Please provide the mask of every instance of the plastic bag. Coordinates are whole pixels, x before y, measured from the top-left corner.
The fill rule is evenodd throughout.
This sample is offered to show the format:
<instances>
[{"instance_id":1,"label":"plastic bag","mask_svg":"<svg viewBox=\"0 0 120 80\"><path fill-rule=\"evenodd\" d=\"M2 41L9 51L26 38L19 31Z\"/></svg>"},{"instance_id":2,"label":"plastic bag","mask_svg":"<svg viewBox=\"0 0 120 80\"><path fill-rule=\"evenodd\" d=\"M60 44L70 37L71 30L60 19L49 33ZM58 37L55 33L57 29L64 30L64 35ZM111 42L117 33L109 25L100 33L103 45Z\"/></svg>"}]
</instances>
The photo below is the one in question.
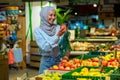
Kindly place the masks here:
<instances>
[{"instance_id":1,"label":"plastic bag","mask_svg":"<svg viewBox=\"0 0 120 80\"><path fill-rule=\"evenodd\" d=\"M13 49L14 59L15 63L22 62L23 61L22 50L21 48L15 48Z\"/></svg>"},{"instance_id":2,"label":"plastic bag","mask_svg":"<svg viewBox=\"0 0 120 80\"><path fill-rule=\"evenodd\" d=\"M8 64L14 64L14 55L12 50L11 48L8 52Z\"/></svg>"}]
</instances>

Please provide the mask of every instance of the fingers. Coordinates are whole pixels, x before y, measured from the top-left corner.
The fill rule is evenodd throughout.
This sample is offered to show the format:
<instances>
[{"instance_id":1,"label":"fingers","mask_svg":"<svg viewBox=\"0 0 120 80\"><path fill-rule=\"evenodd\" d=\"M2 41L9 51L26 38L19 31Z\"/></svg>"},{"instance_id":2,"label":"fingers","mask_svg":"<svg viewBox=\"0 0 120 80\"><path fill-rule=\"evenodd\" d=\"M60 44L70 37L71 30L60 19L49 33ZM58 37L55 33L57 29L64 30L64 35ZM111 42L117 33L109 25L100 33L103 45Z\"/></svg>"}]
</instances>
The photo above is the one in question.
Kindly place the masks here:
<instances>
[{"instance_id":1,"label":"fingers","mask_svg":"<svg viewBox=\"0 0 120 80\"><path fill-rule=\"evenodd\" d=\"M58 32L58 36L62 36L65 32L67 30L61 30Z\"/></svg>"},{"instance_id":2,"label":"fingers","mask_svg":"<svg viewBox=\"0 0 120 80\"><path fill-rule=\"evenodd\" d=\"M69 60L68 56L64 56L63 59L65 60Z\"/></svg>"}]
</instances>

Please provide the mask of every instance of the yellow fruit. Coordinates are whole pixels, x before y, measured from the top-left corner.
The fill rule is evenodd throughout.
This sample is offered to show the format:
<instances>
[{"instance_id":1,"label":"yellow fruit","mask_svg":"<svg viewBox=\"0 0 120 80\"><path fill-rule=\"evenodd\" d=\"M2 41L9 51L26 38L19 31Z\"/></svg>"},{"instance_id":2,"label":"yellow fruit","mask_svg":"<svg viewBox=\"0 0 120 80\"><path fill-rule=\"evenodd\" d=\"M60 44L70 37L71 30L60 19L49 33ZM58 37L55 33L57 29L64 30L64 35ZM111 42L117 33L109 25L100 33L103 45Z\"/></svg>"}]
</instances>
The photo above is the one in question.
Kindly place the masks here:
<instances>
[{"instance_id":1,"label":"yellow fruit","mask_svg":"<svg viewBox=\"0 0 120 80\"><path fill-rule=\"evenodd\" d=\"M86 68L86 67L82 69L81 72L88 72L89 71L88 68Z\"/></svg>"}]
</instances>

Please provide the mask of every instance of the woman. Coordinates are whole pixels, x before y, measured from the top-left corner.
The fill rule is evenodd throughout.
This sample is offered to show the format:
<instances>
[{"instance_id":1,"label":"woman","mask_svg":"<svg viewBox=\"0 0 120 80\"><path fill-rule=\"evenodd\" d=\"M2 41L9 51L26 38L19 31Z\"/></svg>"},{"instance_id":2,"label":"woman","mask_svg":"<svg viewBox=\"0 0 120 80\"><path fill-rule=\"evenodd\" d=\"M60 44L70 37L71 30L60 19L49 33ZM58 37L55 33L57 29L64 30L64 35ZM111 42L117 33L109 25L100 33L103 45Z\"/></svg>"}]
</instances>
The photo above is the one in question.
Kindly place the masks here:
<instances>
[{"instance_id":1,"label":"woman","mask_svg":"<svg viewBox=\"0 0 120 80\"><path fill-rule=\"evenodd\" d=\"M39 27L35 29L34 34L36 42L40 50L41 59L40 64L39 72L40 74L43 73L44 70L49 68L54 65L58 64L60 61L60 50L59 43L61 38L65 32L67 30L63 29L60 29L60 26L54 24L54 22L56 18L56 12L54 8L55 7L49 6L45 6L47 7L43 7L40 13L40 18L41 16L42 23Z\"/></svg>"}]
</instances>

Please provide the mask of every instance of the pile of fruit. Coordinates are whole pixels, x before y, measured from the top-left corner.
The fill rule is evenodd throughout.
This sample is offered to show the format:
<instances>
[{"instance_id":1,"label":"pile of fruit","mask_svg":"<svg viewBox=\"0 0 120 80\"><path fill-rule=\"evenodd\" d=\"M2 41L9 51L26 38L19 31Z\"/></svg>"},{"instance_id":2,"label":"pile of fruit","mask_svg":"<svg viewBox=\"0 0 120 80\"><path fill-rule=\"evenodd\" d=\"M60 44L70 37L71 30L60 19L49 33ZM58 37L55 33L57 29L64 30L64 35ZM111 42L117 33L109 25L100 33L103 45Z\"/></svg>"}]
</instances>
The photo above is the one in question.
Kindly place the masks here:
<instances>
[{"instance_id":1,"label":"pile of fruit","mask_svg":"<svg viewBox=\"0 0 120 80\"><path fill-rule=\"evenodd\" d=\"M91 80L93 79L81 78L77 78L77 80Z\"/></svg>"},{"instance_id":2,"label":"pile of fruit","mask_svg":"<svg viewBox=\"0 0 120 80\"><path fill-rule=\"evenodd\" d=\"M108 79L109 77L108 76L112 73L114 72L115 68L107 67L100 68L98 67L87 67L83 66L85 67L81 67L74 70L66 73L62 75L63 80L110 80Z\"/></svg>"},{"instance_id":3,"label":"pile of fruit","mask_svg":"<svg viewBox=\"0 0 120 80\"><path fill-rule=\"evenodd\" d=\"M93 68L87 69L89 68L85 67L81 69L82 70L78 72L74 72L73 71L72 76L108 76L111 72L112 74L113 70L111 70L108 72L106 74L104 68L101 72L99 68Z\"/></svg>"},{"instance_id":4,"label":"pile of fruit","mask_svg":"<svg viewBox=\"0 0 120 80\"><path fill-rule=\"evenodd\" d=\"M81 59L74 58L70 60L63 60L57 65L52 66L52 67L48 69L52 70L69 70L67 71L73 70L80 67L81 65Z\"/></svg>"},{"instance_id":5,"label":"pile of fruit","mask_svg":"<svg viewBox=\"0 0 120 80\"><path fill-rule=\"evenodd\" d=\"M70 60L63 60L57 65L55 65L49 68L49 70L69 70L67 71L73 70L80 67L81 66L99 66L100 65L100 61L98 57L92 57L94 58L89 58L85 60L82 60L78 58L74 58ZM101 65L107 67L116 67L116 69L119 65L118 58L119 60L120 52L118 52L116 56L116 58L115 58L113 53L108 54L104 56L102 56L102 60Z\"/></svg>"},{"instance_id":6,"label":"pile of fruit","mask_svg":"<svg viewBox=\"0 0 120 80\"><path fill-rule=\"evenodd\" d=\"M58 72L54 72L52 73L50 72L46 72L48 73L35 77L35 80L61 80L61 76L62 74Z\"/></svg>"}]
</instances>

